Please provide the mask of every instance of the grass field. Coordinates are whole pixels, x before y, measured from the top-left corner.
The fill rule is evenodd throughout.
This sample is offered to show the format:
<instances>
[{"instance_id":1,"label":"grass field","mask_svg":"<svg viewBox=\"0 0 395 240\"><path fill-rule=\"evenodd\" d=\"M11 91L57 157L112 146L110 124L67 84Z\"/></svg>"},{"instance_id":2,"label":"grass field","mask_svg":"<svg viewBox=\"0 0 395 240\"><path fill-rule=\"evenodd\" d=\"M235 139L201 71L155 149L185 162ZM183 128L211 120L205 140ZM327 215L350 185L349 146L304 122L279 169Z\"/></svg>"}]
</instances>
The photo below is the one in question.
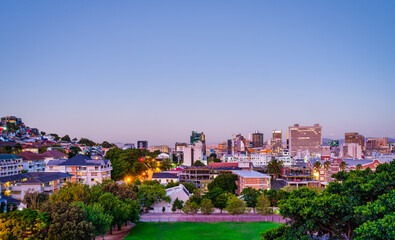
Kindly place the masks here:
<instances>
[{"instance_id":1,"label":"grass field","mask_svg":"<svg viewBox=\"0 0 395 240\"><path fill-rule=\"evenodd\" d=\"M190 222L177 222L173 223L157 222L141 222L143 223L138 223L124 240L215 240L228 240L232 239L239 240L257 240L261 237L260 233L276 227L280 225L280 223L268 222L226 222L206 223L196 222L198 223Z\"/></svg>"}]
</instances>

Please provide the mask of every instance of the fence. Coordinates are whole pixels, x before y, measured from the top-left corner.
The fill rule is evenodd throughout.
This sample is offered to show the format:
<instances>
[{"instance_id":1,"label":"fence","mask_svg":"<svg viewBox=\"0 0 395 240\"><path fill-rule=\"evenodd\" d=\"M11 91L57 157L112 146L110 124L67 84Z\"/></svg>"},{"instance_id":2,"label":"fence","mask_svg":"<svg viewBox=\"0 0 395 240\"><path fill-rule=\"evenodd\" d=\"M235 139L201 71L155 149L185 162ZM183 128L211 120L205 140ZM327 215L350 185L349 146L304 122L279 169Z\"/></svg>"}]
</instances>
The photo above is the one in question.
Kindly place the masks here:
<instances>
[{"instance_id":1,"label":"fence","mask_svg":"<svg viewBox=\"0 0 395 240\"><path fill-rule=\"evenodd\" d=\"M198 215L172 216L169 215L165 216L160 216L156 215L152 216L146 216L142 215L140 221L143 222L269 222L286 223L287 219L283 219L281 215L270 215L266 216L256 215L239 215L241 216L228 215L224 216Z\"/></svg>"}]
</instances>

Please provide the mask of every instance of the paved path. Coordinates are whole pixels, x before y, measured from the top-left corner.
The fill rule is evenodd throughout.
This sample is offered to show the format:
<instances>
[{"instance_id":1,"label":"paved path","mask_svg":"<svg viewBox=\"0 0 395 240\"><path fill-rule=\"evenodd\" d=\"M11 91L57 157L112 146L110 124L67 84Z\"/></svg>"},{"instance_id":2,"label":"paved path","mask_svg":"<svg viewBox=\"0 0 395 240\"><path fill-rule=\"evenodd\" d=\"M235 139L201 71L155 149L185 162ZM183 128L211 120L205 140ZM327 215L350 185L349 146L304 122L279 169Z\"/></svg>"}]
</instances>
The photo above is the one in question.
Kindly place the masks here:
<instances>
[{"instance_id":1,"label":"paved path","mask_svg":"<svg viewBox=\"0 0 395 240\"><path fill-rule=\"evenodd\" d=\"M149 213L145 214L142 214L140 221L145 222L253 222L268 221L272 222L285 223L288 219L283 219L281 215L269 215L265 216L259 215L255 213L240 215L238 217L234 215L230 215L226 213L216 213L209 215L196 214L194 215L189 215L182 213Z\"/></svg>"},{"instance_id":2,"label":"paved path","mask_svg":"<svg viewBox=\"0 0 395 240\"><path fill-rule=\"evenodd\" d=\"M109 233L104 236L104 239L107 240L123 240L128 234L135 224L131 223L130 222L127 226L123 226L120 231L116 230L119 228L115 227L113 230L113 234L111 236ZM99 236L94 239L96 240L102 240L103 238Z\"/></svg>"}]
</instances>

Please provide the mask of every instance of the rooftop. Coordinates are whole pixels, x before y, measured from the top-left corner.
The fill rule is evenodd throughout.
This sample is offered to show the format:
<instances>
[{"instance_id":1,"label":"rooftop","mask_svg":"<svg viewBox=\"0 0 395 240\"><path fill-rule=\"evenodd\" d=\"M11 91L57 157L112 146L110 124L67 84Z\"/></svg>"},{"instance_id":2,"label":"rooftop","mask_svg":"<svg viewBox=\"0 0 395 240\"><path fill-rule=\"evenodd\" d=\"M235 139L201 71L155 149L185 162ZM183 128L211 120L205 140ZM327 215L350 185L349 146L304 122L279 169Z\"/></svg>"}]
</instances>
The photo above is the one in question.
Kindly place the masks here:
<instances>
[{"instance_id":1,"label":"rooftop","mask_svg":"<svg viewBox=\"0 0 395 240\"><path fill-rule=\"evenodd\" d=\"M235 174L240 176L244 178L270 178L270 176L265 174L260 173L256 171L252 171L251 169L251 171L239 170L233 170L232 172Z\"/></svg>"},{"instance_id":2,"label":"rooftop","mask_svg":"<svg viewBox=\"0 0 395 240\"><path fill-rule=\"evenodd\" d=\"M69 177L74 176L71 174L59 172L31 172L29 173L25 173L13 175L12 176L0 177L0 183L4 183L16 181L20 181L26 179L26 180L21 182L21 184L26 184L47 183L51 181L52 181Z\"/></svg>"},{"instance_id":3,"label":"rooftop","mask_svg":"<svg viewBox=\"0 0 395 240\"><path fill-rule=\"evenodd\" d=\"M0 154L0 160L16 159L20 159L23 157L16 156L18 155L10 154Z\"/></svg>"},{"instance_id":4,"label":"rooftop","mask_svg":"<svg viewBox=\"0 0 395 240\"><path fill-rule=\"evenodd\" d=\"M153 177L153 179L156 178L172 178L176 179L179 178L175 175L170 173L153 173L152 179Z\"/></svg>"},{"instance_id":5,"label":"rooftop","mask_svg":"<svg viewBox=\"0 0 395 240\"><path fill-rule=\"evenodd\" d=\"M68 159L50 160L47 164L47 166L99 166L103 164L107 165L109 161L105 159L102 159L94 160L87 156L80 154Z\"/></svg>"}]
</instances>

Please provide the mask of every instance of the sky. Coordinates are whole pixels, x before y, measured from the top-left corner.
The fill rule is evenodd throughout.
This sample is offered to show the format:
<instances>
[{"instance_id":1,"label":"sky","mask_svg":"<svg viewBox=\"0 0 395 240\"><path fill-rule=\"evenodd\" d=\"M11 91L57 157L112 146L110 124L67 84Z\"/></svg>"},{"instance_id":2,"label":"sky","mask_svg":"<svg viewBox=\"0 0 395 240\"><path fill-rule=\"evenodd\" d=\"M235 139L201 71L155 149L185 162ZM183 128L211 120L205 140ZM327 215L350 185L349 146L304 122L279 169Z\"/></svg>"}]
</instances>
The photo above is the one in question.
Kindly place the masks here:
<instances>
[{"instance_id":1,"label":"sky","mask_svg":"<svg viewBox=\"0 0 395 240\"><path fill-rule=\"evenodd\" d=\"M368 137L395 137L395 108L393 95L395 87L395 1L229 1L159 1L24 1L0 1L0 116L14 115L22 118L26 125L37 128L48 133L52 132L77 138L86 137L96 141L129 142L148 140L150 145L167 144L172 145L176 142L188 142L192 130L204 131L208 143L219 143L238 133L246 134L256 131L263 132L266 141L274 128L285 131L294 124L309 125L317 123L323 126L323 137L344 138L344 132L356 131Z\"/></svg>"}]
</instances>

